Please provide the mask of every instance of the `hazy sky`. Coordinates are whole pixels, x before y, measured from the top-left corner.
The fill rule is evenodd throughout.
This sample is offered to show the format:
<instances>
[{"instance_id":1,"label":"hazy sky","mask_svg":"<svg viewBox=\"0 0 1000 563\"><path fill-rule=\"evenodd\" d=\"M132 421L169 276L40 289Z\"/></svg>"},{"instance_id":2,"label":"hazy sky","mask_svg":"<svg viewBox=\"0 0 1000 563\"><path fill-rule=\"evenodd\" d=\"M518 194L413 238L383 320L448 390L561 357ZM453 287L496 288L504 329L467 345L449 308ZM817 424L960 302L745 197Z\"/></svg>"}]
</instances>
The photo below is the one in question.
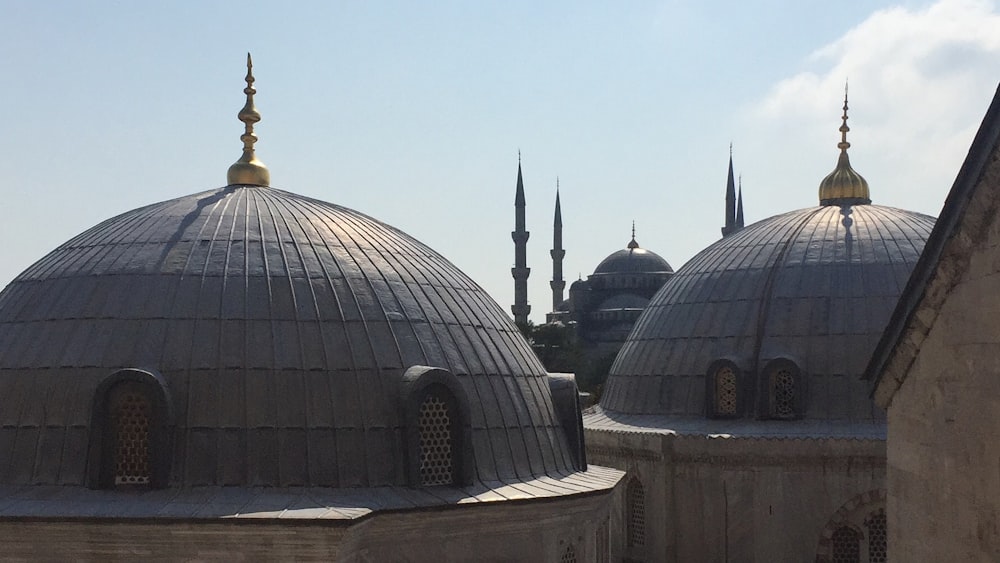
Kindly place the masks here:
<instances>
[{"instance_id":1,"label":"hazy sky","mask_svg":"<svg viewBox=\"0 0 1000 563\"><path fill-rule=\"evenodd\" d=\"M874 202L937 215L1000 78L1000 13L995 2L968 0L928 2L655 1L475 2L50 2L3 0L0 24L0 212L0 287L65 240L109 217L143 205L224 185L227 167L239 157L245 52L253 51L260 112L258 155L270 168L273 186L354 208L402 229L442 253L478 282L508 311L512 299L513 205L518 149L522 154L528 209L531 318L539 322L551 307L549 251L556 176L561 184L567 281L590 274L603 257L625 246L634 219L640 244L662 255L676 268L719 237L730 141L737 173L742 174L747 223L818 203L817 184L835 166L844 80L850 79L851 164L869 181Z\"/></svg>"}]
</instances>

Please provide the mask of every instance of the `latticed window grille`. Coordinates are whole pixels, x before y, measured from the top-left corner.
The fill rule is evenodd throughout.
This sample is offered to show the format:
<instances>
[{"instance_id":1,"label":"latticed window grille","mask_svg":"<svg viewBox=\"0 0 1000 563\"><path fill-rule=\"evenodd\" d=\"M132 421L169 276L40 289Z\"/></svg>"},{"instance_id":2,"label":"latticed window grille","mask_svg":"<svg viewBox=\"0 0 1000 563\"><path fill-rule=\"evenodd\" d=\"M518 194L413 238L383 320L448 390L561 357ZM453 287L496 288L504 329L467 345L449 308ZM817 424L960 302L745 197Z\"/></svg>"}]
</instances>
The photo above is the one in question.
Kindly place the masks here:
<instances>
[{"instance_id":1,"label":"latticed window grille","mask_svg":"<svg viewBox=\"0 0 1000 563\"><path fill-rule=\"evenodd\" d=\"M609 563L610 557L609 525L608 520L604 520L597 529L596 534L596 539L595 543L596 547L596 559L597 563Z\"/></svg>"},{"instance_id":2,"label":"latticed window grille","mask_svg":"<svg viewBox=\"0 0 1000 563\"><path fill-rule=\"evenodd\" d=\"M793 417L795 414L795 398L796 393L795 384L795 377L790 368L783 367L776 369L772 377L773 414L777 417L784 418Z\"/></svg>"},{"instance_id":3,"label":"latticed window grille","mask_svg":"<svg viewBox=\"0 0 1000 563\"><path fill-rule=\"evenodd\" d=\"M111 400L111 415L114 434L114 485L149 485L151 475L150 450L151 403L143 393L133 389L122 389L115 392Z\"/></svg>"},{"instance_id":4,"label":"latticed window grille","mask_svg":"<svg viewBox=\"0 0 1000 563\"><path fill-rule=\"evenodd\" d=\"M576 552L572 545L568 545L565 551L564 551L560 560L560 563L577 563Z\"/></svg>"},{"instance_id":5,"label":"latticed window grille","mask_svg":"<svg viewBox=\"0 0 1000 563\"><path fill-rule=\"evenodd\" d=\"M449 412L448 404L438 395L432 394L426 397L420 407L419 416L420 456L420 469L421 483L426 486L449 484L453 484L453 444L451 426L452 413Z\"/></svg>"},{"instance_id":6,"label":"latticed window grille","mask_svg":"<svg viewBox=\"0 0 1000 563\"><path fill-rule=\"evenodd\" d=\"M844 526L837 529L833 534L831 539L832 547L832 555L831 559L832 563L861 563L861 541L860 534L856 530L849 526Z\"/></svg>"},{"instance_id":7,"label":"latticed window grille","mask_svg":"<svg viewBox=\"0 0 1000 563\"><path fill-rule=\"evenodd\" d=\"M868 545L868 555L869 563L885 563L887 560L887 539L886 516L884 509L879 509L869 515L864 524L867 527L869 540Z\"/></svg>"},{"instance_id":8,"label":"latticed window grille","mask_svg":"<svg viewBox=\"0 0 1000 563\"><path fill-rule=\"evenodd\" d=\"M644 488L637 478L633 478L628 485L626 492L628 510L626 519L627 525L627 540L629 546L643 546L645 541L645 507Z\"/></svg>"},{"instance_id":9,"label":"latticed window grille","mask_svg":"<svg viewBox=\"0 0 1000 563\"><path fill-rule=\"evenodd\" d=\"M735 370L730 366L723 366L716 371L715 380L716 414L723 415L733 415L737 413L737 376Z\"/></svg>"}]
</instances>

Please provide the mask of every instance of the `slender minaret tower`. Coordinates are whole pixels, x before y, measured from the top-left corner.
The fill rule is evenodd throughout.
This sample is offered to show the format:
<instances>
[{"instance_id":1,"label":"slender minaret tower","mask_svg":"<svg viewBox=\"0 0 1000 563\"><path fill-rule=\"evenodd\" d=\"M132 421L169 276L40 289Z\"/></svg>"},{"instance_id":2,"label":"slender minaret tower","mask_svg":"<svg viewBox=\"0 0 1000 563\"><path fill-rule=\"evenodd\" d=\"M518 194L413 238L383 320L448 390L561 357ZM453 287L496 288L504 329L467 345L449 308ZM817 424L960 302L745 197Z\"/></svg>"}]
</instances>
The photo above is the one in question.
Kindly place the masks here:
<instances>
[{"instance_id":1,"label":"slender minaret tower","mask_svg":"<svg viewBox=\"0 0 1000 563\"><path fill-rule=\"evenodd\" d=\"M723 237L727 236L737 230L736 223L736 209L737 205L736 198L736 188L734 178L732 158L732 144L730 144L730 152L728 174L725 202L725 223L721 230Z\"/></svg>"},{"instance_id":2,"label":"slender minaret tower","mask_svg":"<svg viewBox=\"0 0 1000 563\"><path fill-rule=\"evenodd\" d=\"M744 216L742 194L742 180L741 175L739 179L738 197L736 217L736 230L744 229Z\"/></svg>"},{"instance_id":3,"label":"slender minaret tower","mask_svg":"<svg viewBox=\"0 0 1000 563\"><path fill-rule=\"evenodd\" d=\"M563 294L566 283L563 279L563 273L562 262L565 255L565 251L562 247L562 227L561 210L559 190L559 181L557 176L557 190L555 204L553 231L553 247L550 251L553 263L553 276L550 286L552 290L552 311L556 311L563 300Z\"/></svg>"},{"instance_id":4,"label":"slender minaret tower","mask_svg":"<svg viewBox=\"0 0 1000 563\"><path fill-rule=\"evenodd\" d=\"M515 265L511 270L514 281L514 303L511 308L516 323L526 325L531 308L528 304L527 293L527 280L530 274L530 270L526 264L526 245L530 235L525 226L525 200L520 157L520 151L518 157L518 168L515 201L515 229L511 234L515 247Z\"/></svg>"}]
</instances>

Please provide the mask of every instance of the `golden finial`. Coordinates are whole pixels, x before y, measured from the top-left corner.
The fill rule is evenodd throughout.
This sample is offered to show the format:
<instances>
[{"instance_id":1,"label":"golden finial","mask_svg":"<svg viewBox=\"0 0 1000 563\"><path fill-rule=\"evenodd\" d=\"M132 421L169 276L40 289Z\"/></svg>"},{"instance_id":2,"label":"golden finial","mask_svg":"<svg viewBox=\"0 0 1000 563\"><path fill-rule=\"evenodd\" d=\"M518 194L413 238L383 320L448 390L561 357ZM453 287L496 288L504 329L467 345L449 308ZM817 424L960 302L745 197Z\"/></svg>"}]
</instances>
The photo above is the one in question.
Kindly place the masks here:
<instances>
[{"instance_id":1,"label":"golden finial","mask_svg":"<svg viewBox=\"0 0 1000 563\"><path fill-rule=\"evenodd\" d=\"M254 104L253 96L256 92L253 86L255 80L252 74L252 60L249 52L247 58L247 74L245 78L247 85L244 91L247 97L244 107L240 110L238 117L245 125L245 132L241 137L243 144L243 153L240 159L229 168L227 176L229 185L246 185L269 186L270 180L269 170L255 155L254 144L258 139L254 134L254 124L260 121L261 117Z\"/></svg>"},{"instance_id":2,"label":"golden finial","mask_svg":"<svg viewBox=\"0 0 1000 563\"><path fill-rule=\"evenodd\" d=\"M842 124L839 129L842 134L842 138L838 146L842 151L846 151L850 147L850 143L847 140L847 134L850 130L847 124L848 114L847 116L848 104L848 85L845 80L845 93L842 120Z\"/></svg>"},{"instance_id":3,"label":"golden finial","mask_svg":"<svg viewBox=\"0 0 1000 563\"><path fill-rule=\"evenodd\" d=\"M637 242L635 238L635 222L633 219L632 224L632 237L629 243L628 242L627 248L631 250L634 249L639 248L639 244Z\"/></svg>"},{"instance_id":4,"label":"golden finial","mask_svg":"<svg viewBox=\"0 0 1000 563\"><path fill-rule=\"evenodd\" d=\"M845 94L843 107L842 124L839 129L841 133L841 140L837 145L841 152L835 170L825 177L820 184L819 191L820 205L843 205L866 204L871 204L869 187L867 181L851 167L847 151L851 145L847 140L847 134L850 130L847 124L848 116L848 87L845 81Z\"/></svg>"}]
</instances>

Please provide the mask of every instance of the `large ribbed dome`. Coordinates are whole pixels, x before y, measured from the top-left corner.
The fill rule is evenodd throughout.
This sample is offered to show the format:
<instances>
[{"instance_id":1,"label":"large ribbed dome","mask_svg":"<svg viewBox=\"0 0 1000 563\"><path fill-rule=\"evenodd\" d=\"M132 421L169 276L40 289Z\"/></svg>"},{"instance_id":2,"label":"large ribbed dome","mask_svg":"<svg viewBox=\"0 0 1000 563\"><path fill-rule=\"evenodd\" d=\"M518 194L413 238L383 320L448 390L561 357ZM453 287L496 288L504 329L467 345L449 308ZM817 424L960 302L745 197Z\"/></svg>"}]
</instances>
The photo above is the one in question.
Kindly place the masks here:
<instances>
[{"instance_id":1,"label":"large ribbed dome","mask_svg":"<svg viewBox=\"0 0 1000 563\"><path fill-rule=\"evenodd\" d=\"M474 282L434 251L401 232L355 211L272 188L234 185L144 207L106 221L63 244L17 277L0 295L0 448L20 461L0 470L0 483L84 483L95 390L108 374L125 367L151 371L161 377L172 403L170 484L374 486L406 484L406 440L399 382L411 366L432 366L452 373L468 397L473 479L486 482L573 471L573 459L554 411L545 370L507 316Z\"/></svg>"},{"instance_id":2,"label":"large ribbed dome","mask_svg":"<svg viewBox=\"0 0 1000 563\"><path fill-rule=\"evenodd\" d=\"M771 417L768 408L783 400L766 380L771 365L778 377L795 384L795 395L778 417L836 420L874 420L882 417L869 398L867 386L859 378L934 224L933 217L892 208L869 205L831 205L789 212L758 222L709 246L684 265L652 299L615 361L600 404L607 411L669 415ZM707 374L718 366L727 370L716 387ZM728 401L712 413L716 389Z\"/></svg>"}]
</instances>

